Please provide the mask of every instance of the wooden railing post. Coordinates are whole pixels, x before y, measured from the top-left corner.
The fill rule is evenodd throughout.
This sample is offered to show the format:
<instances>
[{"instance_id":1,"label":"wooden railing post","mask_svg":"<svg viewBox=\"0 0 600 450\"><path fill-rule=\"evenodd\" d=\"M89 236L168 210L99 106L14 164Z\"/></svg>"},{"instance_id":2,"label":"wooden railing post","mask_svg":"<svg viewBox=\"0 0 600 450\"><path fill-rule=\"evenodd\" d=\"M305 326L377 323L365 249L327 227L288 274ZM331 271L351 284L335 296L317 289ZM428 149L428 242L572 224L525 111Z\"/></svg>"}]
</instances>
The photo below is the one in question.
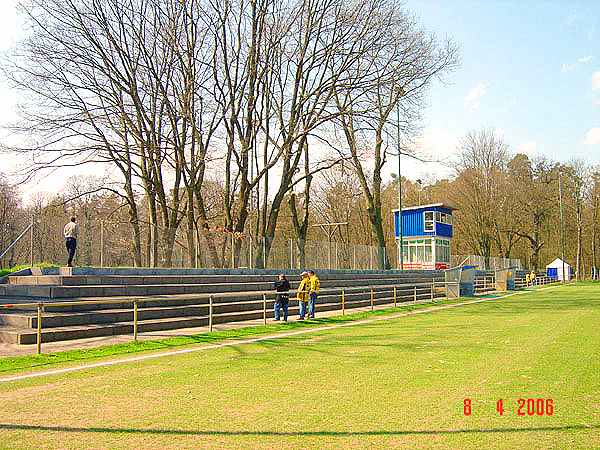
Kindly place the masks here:
<instances>
[{"instance_id":1,"label":"wooden railing post","mask_svg":"<svg viewBox=\"0 0 600 450\"><path fill-rule=\"evenodd\" d=\"M43 303L38 303L37 308L37 354L41 354L42 332L43 307Z\"/></svg>"},{"instance_id":2,"label":"wooden railing post","mask_svg":"<svg viewBox=\"0 0 600 450\"><path fill-rule=\"evenodd\" d=\"M263 293L263 322L265 326L267 324L267 320L266 295L267 294Z\"/></svg>"},{"instance_id":3,"label":"wooden railing post","mask_svg":"<svg viewBox=\"0 0 600 450\"><path fill-rule=\"evenodd\" d=\"M414 302L418 301L417 300L417 286L414 286L413 299Z\"/></svg>"},{"instance_id":4,"label":"wooden railing post","mask_svg":"<svg viewBox=\"0 0 600 450\"><path fill-rule=\"evenodd\" d=\"M213 298L211 295L209 298L209 332L212 332L213 330Z\"/></svg>"},{"instance_id":5,"label":"wooden railing post","mask_svg":"<svg viewBox=\"0 0 600 450\"><path fill-rule=\"evenodd\" d=\"M397 288L395 285L393 289L394 303L394 308L398 307L397 306Z\"/></svg>"},{"instance_id":6,"label":"wooden railing post","mask_svg":"<svg viewBox=\"0 0 600 450\"><path fill-rule=\"evenodd\" d=\"M341 290L341 299L342 311L342 315L345 315L345 292L343 288Z\"/></svg>"},{"instance_id":7,"label":"wooden railing post","mask_svg":"<svg viewBox=\"0 0 600 450\"><path fill-rule=\"evenodd\" d=\"M434 299L434 293L435 285L435 281L433 278L431 288L431 300L433 303Z\"/></svg>"},{"instance_id":8,"label":"wooden railing post","mask_svg":"<svg viewBox=\"0 0 600 450\"><path fill-rule=\"evenodd\" d=\"M370 297L371 311L373 311L374 307L374 291L372 286L370 289Z\"/></svg>"},{"instance_id":9,"label":"wooden railing post","mask_svg":"<svg viewBox=\"0 0 600 450\"><path fill-rule=\"evenodd\" d=\"M133 320L133 327L134 341L138 341L138 302L134 300L133 305Z\"/></svg>"}]
</instances>

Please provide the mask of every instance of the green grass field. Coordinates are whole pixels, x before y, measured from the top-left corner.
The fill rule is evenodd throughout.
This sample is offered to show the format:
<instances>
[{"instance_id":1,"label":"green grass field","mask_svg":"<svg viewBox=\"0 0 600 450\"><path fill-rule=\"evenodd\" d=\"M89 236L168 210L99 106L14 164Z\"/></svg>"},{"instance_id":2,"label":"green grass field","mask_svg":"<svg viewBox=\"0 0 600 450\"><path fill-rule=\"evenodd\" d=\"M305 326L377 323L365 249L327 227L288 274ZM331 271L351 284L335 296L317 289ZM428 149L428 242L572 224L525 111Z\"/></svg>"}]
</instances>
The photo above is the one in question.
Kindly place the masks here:
<instances>
[{"instance_id":1,"label":"green grass field","mask_svg":"<svg viewBox=\"0 0 600 450\"><path fill-rule=\"evenodd\" d=\"M600 448L600 286L587 283L522 293L501 299L434 312L246 344L43 377L0 383L0 448L379 448L386 447L458 449L471 448L585 449ZM553 416L517 415L518 398L553 399ZM472 398L472 416L464 416L463 399ZM496 413L496 400L504 399L504 416ZM69 364L88 364L89 360Z\"/></svg>"}]
</instances>

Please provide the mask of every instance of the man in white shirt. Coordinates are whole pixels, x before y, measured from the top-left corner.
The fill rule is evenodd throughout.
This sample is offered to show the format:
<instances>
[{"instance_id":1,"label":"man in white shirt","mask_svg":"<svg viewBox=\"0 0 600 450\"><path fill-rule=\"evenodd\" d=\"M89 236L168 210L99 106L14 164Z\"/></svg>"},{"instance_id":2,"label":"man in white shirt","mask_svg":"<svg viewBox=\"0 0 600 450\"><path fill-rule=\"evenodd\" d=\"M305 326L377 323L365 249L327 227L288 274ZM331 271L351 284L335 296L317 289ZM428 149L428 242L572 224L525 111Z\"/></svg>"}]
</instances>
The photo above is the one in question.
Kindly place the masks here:
<instances>
[{"instance_id":1,"label":"man in white shirt","mask_svg":"<svg viewBox=\"0 0 600 450\"><path fill-rule=\"evenodd\" d=\"M76 251L77 243L77 237L79 229L78 225L76 223L76 217L71 217L69 222L65 225L64 230L64 235L66 248L68 252L68 262L67 266L72 268L72 262Z\"/></svg>"}]
</instances>

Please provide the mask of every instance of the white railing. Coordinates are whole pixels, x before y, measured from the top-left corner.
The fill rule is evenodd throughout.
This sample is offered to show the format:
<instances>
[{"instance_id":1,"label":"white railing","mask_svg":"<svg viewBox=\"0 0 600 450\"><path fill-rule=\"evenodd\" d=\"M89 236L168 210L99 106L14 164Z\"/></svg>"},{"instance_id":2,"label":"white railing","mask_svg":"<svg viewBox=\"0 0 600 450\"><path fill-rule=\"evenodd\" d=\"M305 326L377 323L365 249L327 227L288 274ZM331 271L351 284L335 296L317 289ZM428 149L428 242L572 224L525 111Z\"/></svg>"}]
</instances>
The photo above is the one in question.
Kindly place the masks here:
<instances>
[{"instance_id":1,"label":"white railing","mask_svg":"<svg viewBox=\"0 0 600 450\"><path fill-rule=\"evenodd\" d=\"M514 259L499 257L491 257L487 258L479 255L453 255L451 259L451 266L474 266L481 270L496 270L509 268L522 269L521 259Z\"/></svg>"}]
</instances>

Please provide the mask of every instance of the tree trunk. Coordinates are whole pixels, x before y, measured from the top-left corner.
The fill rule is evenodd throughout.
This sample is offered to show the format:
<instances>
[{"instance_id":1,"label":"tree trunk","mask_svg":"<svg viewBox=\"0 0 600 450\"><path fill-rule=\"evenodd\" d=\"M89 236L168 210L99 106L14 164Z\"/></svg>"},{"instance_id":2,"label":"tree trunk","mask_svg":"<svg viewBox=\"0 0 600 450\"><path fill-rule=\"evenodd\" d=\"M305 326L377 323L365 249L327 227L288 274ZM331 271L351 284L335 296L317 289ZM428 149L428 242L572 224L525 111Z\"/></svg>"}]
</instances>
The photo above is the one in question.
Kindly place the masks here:
<instances>
[{"instance_id":1,"label":"tree trunk","mask_svg":"<svg viewBox=\"0 0 600 450\"><path fill-rule=\"evenodd\" d=\"M377 244L377 263L379 269L388 269L390 268L388 256L385 251L386 244L381 211L381 206L373 205L368 208L368 214Z\"/></svg>"},{"instance_id":2,"label":"tree trunk","mask_svg":"<svg viewBox=\"0 0 600 450\"><path fill-rule=\"evenodd\" d=\"M205 206L204 201L201 190L199 188L195 188L194 191L198 207L198 213L199 219L201 223L200 228L205 239L206 244L209 255L209 258L212 263L213 267L217 268L222 266L220 260L217 249L212 238L206 230L206 227L208 227L208 220Z\"/></svg>"},{"instance_id":3,"label":"tree trunk","mask_svg":"<svg viewBox=\"0 0 600 450\"><path fill-rule=\"evenodd\" d=\"M155 200L152 195L148 195L147 200L149 211L149 234L150 240L149 267L153 268L158 267L159 257L158 247L158 243L159 231L157 221L157 212L156 207Z\"/></svg>"},{"instance_id":4,"label":"tree trunk","mask_svg":"<svg viewBox=\"0 0 600 450\"><path fill-rule=\"evenodd\" d=\"M188 261L189 267L193 268L197 268L196 251L196 247L194 230L195 226L194 201L194 197L192 188L187 188L186 192L187 194L187 249Z\"/></svg>"}]
</instances>

